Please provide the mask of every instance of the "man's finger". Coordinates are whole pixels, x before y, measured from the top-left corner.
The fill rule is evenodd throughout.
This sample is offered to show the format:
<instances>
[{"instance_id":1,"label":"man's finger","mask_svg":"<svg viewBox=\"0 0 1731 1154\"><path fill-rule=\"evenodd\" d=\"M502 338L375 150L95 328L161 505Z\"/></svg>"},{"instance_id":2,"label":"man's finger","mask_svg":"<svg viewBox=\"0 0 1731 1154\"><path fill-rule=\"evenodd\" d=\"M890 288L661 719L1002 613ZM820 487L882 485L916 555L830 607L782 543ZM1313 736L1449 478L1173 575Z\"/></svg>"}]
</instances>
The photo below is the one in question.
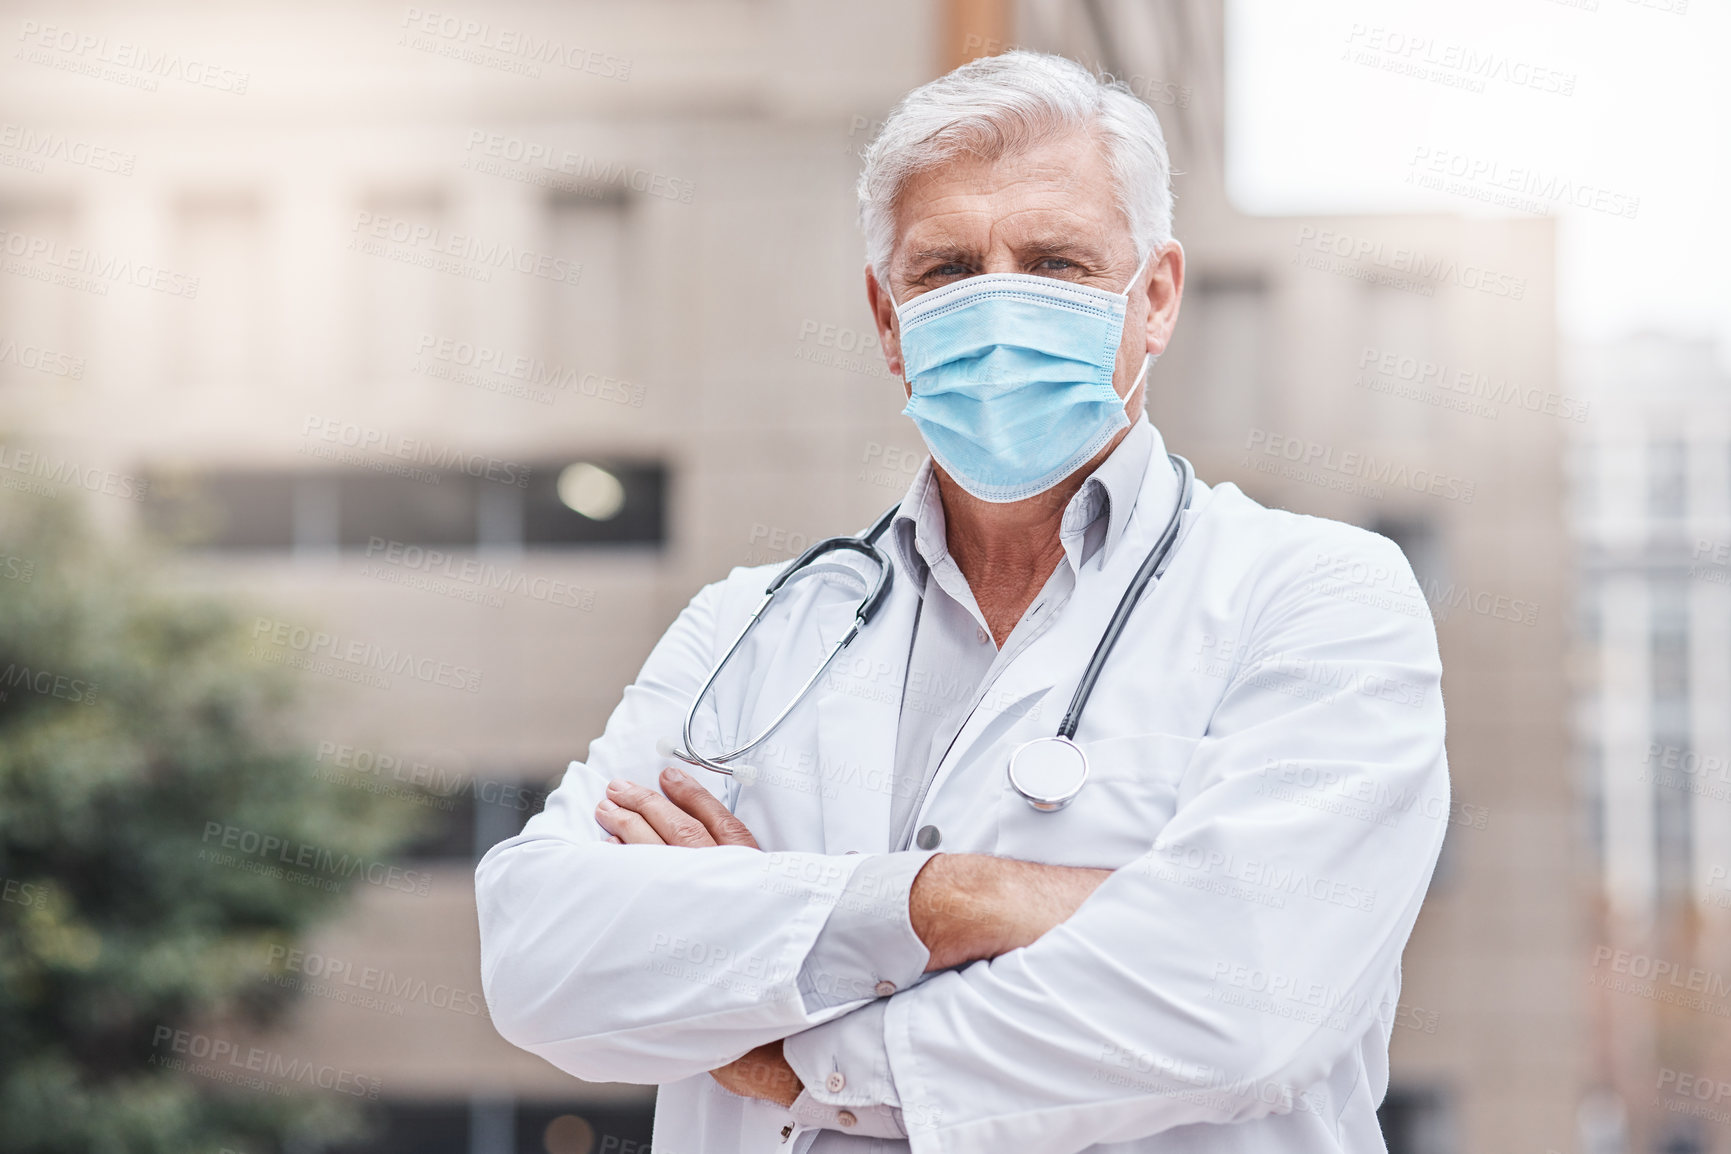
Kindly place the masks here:
<instances>
[{"instance_id":1,"label":"man's finger","mask_svg":"<svg viewBox=\"0 0 1731 1154\"><path fill-rule=\"evenodd\" d=\"M633 811L644 819L665 844L689 847L708 847L716 844L703 823L656 791L624 780L614 780L607 786L607 798L621 808Z\"/></svg>"},{"instance_id":2,"label":"man's finger","mask_svg":"<svg viewBox=\"0 0 1731 1154\"><path fill-rule=\"evenodd\" d=\"M728 1091L739 1096L776 1102L784 1106L791 1106L803 1089L803 1083L785 1059L782 1042L778 1040L755 1049L725 1066L711 1071L712 1078Z\"/></svg>"},{"instance_id":3,"label":"man's finger","mask_svg":"<svg viewBox=\"0 0 1731 1154\"><path fill-rule=\"evenodd\" d=\"M721 802L690 775L676 767L669 767L661 773L661 783L667 797L683 810L699 820L717 845L741 845L756 849L758 845L748 827L726 808Z\"/></svg>"},{"instance_id":4,"label":"man's finger","mask_svg":"<svg viewBox=\"0 0 1731 1154\"><path fill-rule=\"evenodd\" d=\"M611 840L624 844L639 844L658 845L666 843L641 815L630 809L616 805L604 797L595 812L597 822L612 836Z\"/></svg>"}]
</instances>

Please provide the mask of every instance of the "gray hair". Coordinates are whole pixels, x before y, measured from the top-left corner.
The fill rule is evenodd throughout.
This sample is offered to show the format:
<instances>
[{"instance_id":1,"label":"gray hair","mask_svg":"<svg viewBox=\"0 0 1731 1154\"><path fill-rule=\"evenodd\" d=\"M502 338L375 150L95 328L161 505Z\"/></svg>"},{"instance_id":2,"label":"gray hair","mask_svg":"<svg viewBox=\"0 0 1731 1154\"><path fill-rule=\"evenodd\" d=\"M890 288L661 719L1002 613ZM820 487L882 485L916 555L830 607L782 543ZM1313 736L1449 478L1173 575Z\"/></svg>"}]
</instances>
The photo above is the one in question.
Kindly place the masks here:
<instances>
[{"instance_id":1,"label":"gray hair","mask_svg":"<svg viewBox=\"0 0 1731 1154\"><path fill-rule=\"evenodd\" d=\"M1063 56L1016 50L975 60L908 93L893 110L867 150L857 189L868 260L881 284L894 243L896 202L910 178L967 154L995 160L1068 131L1094 132L1100 138L1114 182L1117 202L1128 221L1139 259L1171 240L1172 202L1169 159L1157 114L1120 82L1108 82Z\"/></svg>"}]
</instances>

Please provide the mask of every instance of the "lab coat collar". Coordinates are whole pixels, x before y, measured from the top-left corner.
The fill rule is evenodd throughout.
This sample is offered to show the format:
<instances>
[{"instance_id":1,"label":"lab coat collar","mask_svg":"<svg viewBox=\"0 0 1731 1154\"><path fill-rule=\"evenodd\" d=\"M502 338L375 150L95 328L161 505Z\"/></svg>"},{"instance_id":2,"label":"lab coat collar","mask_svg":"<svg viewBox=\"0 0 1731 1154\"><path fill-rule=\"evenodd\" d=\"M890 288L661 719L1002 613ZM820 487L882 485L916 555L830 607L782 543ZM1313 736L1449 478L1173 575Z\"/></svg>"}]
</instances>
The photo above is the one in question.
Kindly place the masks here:
<instances>
[{"instance_id":1,"label":"lab coat collar","mask_svg":"<svg viewBox=\"0 0 1731 1154\"><path fill-rule=\"evenodd\" d=\"M1068 503L1060 522L1060 539L1074 571L1091 559L1104 566L1123 534L1141 492L1149 463L1157 455L1164 456L1163 439L1143 413L1108 457L1087 479ZM901 502L889 531L896 561L912 587L923 591L928 568L947 555L947 539L943 508L932 459L928 454ZM1103 512L1106 518L1105 530L1097 545L1091 545L1087 537ZM1175 500L1176 479L1169 494L1163 486L1157 496Z\"/></svg>"}]
</instances>

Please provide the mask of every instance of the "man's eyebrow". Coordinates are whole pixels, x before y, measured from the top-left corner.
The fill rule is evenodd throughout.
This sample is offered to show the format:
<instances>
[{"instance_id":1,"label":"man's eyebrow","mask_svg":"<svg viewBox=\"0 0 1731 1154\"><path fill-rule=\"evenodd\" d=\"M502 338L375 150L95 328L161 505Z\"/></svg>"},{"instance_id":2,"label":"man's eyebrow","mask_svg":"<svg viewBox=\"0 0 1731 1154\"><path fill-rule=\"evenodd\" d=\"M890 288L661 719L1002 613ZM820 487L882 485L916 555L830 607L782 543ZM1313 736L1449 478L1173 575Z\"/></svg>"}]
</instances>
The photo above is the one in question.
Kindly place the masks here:
<instances>
[{"instance_id":1,"label":"man's eyebrow","mask_svg":"<svg viewBox=\"0 0 1731 1154\"><path fill-rule=\"evenodd\" d=\"M946 245L912 252L909 257L910 264L921 265L930 262L969 262L975 260L975 253L958 245Z\"/></svg>"},{"instance_id":2,"label":"man's eyebrow","mask_svg":"<svg viewBox=\"0 0 1731 1154\"><path fill-rule=\"evenodd\" d=\"M1065 256L1093 266L1102 266L1107 263L1103 250L1088 241L1055 237L1030 239L1015 246L1018 255L1024 257ZM932 263L957 263L974 264L978 258L974 251L960 245L942 245L910 252L908 259L910 264L917 266Z\"/></svg>"},{"instance_id":3,"label":"man's eyebrow","mask_svg":"<svg viewBox=\"0 0 1731 1154\"><path fill-rule=\"evenodd\" d=\"M1038 238L1016 245L1018 254L1038 256L1065 256L1098 266L1106 263L1105 255L1101 249L1085 241L1060 238Z\"/></svg>"}]
</instances>

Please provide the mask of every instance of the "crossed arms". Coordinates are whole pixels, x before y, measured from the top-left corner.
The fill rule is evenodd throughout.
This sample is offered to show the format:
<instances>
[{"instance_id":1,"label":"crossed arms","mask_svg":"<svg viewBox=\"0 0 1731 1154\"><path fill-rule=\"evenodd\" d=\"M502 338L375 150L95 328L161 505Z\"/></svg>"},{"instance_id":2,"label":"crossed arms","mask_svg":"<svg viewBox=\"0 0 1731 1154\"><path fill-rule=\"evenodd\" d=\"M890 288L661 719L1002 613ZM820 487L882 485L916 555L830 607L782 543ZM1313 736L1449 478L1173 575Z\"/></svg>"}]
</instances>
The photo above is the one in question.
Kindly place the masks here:
<instances>
[{"instance_id":1,"label":"crossed arms","mask_svg":"<svg viewBox=\"0 0 1731 1154\"><path fill-rule=\"evenodd\" d=\"M863 963L845 984L848 998L809 999L798 978L852 881L907 854L836 856L813 849L762 852L701 785L662 778L654 742L677 728L733 625L760 593L748 583L708 586L664 635L600 736L520 836L493 848L476 870L484 988L500 1034L579 1078L667 1085L710 1074L748 1095L784 1104L802 1092L773 1051L784 1040L800 1069L830 1070L829 1058L866 1054L838 1095L807 1085L803 1095L828 1107L899 1109L914 1154L1024 1149L1059 1154L1199 1123L1237 1122L1306 1109L1304 1096L1379 1037L1377 1019L1391 1017L1399 963L1446 828L1449 804L1436 641L1429 622L1314 592L1317 551L1409 572L1393 544L1355 530L1310 522L1258 538L1267 548L1232 633L1242 642L1179 784L1175 810L1145 855L1106 875L961 854L930 857L874 932L907 937L892 996L872 996L877 976ZM1349 997L1327 1023L1269 1012L1236 996L1240 972L1322 984ZM1279 775L1293 769L1361 791L1347 813L1316 789L1295 799ZM808 828L755 829L769 844L812 845ZM636 783L609 794L611 778Z\"/></svg>"},{"instance_id":2,"label":"crossed arms","mask_svg":"<svg viewBox=\"0 0 1731 1154\"><path fill-rule=\"evenodd\" d=\"M998 956L1030 944L1071 915L1110 874L1110 870L1046 865L976 854L938 854L921 867L909 892L907 913L912 928L930 954L928 973ZM614 780L596 809L596 819L614 844L666 845L696 848L726 845L760 848L748 828L681 768L668 768L660 774L662 793L628 781ZM804 1086L783 1055L783 1042L778 1038L710 1072L729 1092L791 1106Z\"/></svg>"}]
</instances>

